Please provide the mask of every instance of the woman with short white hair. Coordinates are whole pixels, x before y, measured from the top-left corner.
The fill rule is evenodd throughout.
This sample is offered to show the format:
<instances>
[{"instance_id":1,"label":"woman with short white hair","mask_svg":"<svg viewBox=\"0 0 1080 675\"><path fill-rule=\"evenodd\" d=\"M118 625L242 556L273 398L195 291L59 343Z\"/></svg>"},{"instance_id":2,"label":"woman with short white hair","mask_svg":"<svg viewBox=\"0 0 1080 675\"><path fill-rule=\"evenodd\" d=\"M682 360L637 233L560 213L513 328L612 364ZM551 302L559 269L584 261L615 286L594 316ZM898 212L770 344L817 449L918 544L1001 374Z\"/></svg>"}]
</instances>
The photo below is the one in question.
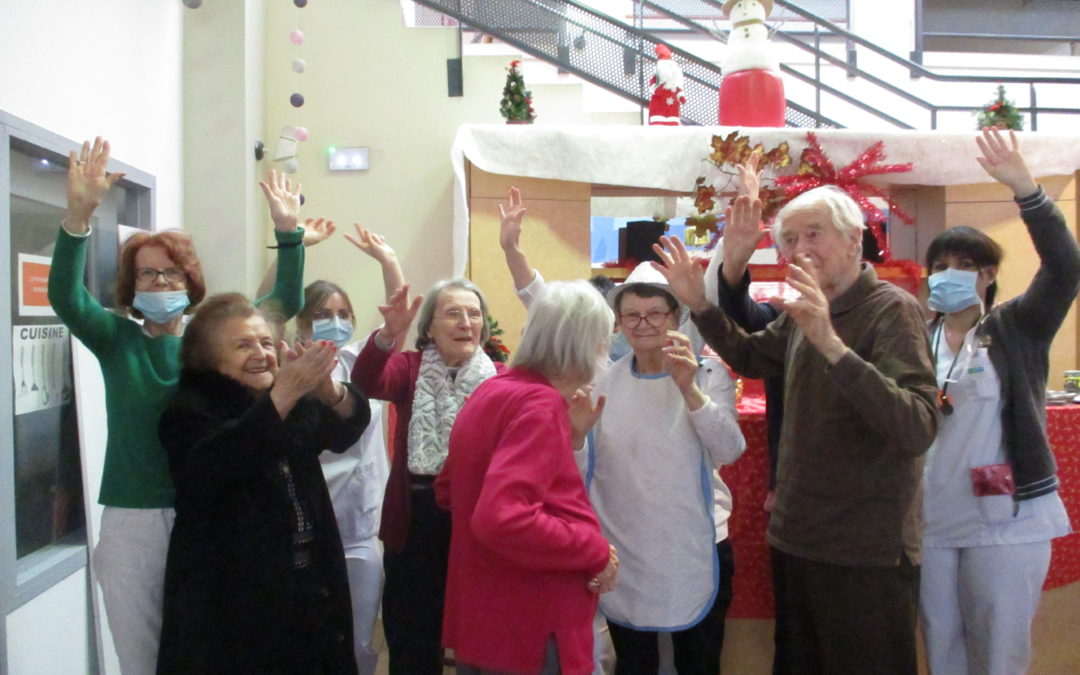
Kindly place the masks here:
<instances>
[{"instance_id":1,"label":"woman with short white hair","mask_svg":"<svg viewBox=\"0 0 1080 675\"><path fill-rule=\"evenodd\" d=\"M599 362L606 357L613 315L603 298L586 281L550 283L530 307L523 338L509 370L478 387L458 415L450 439L450 454L436 482L437 503L450 510L453 524L443 629L443 645L454 649L459 674L538 673L586 674L593 671L592 626L598 594L611 590L617 580L618 560L589 504L572 449L572 435L581 434L598 417L603 404L593 405L582 388L592 381Z\"/></svg>"}]
</instances>

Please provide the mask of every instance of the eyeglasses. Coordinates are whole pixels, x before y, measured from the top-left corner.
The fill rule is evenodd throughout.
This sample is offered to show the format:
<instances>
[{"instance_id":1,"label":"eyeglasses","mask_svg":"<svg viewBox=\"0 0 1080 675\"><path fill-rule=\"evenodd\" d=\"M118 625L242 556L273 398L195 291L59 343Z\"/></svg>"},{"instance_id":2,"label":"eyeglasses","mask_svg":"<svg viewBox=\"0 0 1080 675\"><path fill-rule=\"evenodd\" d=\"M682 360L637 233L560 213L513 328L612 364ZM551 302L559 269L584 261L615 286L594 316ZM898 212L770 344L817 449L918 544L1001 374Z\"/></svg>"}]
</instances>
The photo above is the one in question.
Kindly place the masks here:
<instances>
[{"instance_id":1,"label":"eyeglasses","mask_svg":"<svg viewBox=\"0 0 1080 675\"><path fill-rule=\"evenodd\" d=\"M154 283L159 275L164 277L167 282L174 283L186 282L187 278L186 274L183 269L174 267L165 269L145 268L138 268L135 273L136 280L144 284L149 284Z\"/></svg>"},{"instance_id":2,"label":"eyeglasses","mask_svg":"<svg viewBox=\"0 0 1080 675\"><path fill-rule=\"evenodd\" d=\"M619 318L622 323L630 328L637 328L643 320L650 326L656 328L663 326L672 312L666 311L652 310L643 315L638 313L621 313Z\"/></svg>"}]
</instances>

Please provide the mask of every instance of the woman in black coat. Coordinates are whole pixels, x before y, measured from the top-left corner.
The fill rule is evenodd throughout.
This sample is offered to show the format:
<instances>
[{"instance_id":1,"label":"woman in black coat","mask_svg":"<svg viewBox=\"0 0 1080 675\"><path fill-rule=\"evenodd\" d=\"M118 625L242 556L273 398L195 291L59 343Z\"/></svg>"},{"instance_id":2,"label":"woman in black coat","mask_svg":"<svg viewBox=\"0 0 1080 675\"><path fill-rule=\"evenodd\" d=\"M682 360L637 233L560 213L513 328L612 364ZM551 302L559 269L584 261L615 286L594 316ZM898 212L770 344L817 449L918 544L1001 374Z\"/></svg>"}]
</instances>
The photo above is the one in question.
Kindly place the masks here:
<instances>
[{"instance_id":1,"label":"woman in black coat","mask_svg":"<svg viewBox=\"0 0 1080 675\"><path fill-rule=\"evenodd\" d=\"M283 349L285 363L279 368L269 326L244 296L227 293L205 302L186 331L181 356L184 368L177 397L162 416L159 431L177 490L176 517L166 568L164 614L158 674L258 673L263 674L356 673L352 642L351 609L343 550L317 454L326 448L340 453L355 442L369 421L368 402L356 388L331 381L335 350L332 343L299 344L294 352Z\"/></svg>"}]
</instances>

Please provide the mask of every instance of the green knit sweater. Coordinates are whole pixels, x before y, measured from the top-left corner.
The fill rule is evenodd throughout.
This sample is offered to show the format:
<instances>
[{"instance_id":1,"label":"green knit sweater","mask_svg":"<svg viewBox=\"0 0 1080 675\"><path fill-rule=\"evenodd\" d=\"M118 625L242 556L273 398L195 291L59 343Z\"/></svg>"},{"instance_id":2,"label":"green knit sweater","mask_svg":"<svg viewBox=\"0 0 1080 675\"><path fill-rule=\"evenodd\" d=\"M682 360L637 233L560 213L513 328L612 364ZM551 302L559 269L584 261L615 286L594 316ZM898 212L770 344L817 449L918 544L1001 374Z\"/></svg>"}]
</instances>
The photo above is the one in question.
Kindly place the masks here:
<instances>
[{"instance_id":1,"label":"green knit sweater","mask_svg":"<svg viewBox=\"0 0 1080 675\"><path fill-rule=\"evenodd\" d=\"M48 284L48 299L59 317L99 360L105 383L108 438L99 501L102 505L129 508L165 508L174 506L175 492L164 451L158 437L158 423L162 412L174 395L180 375L180 337L171 335L148 337L136 322L104 309L93 297L82 283L89 237L74 236L61 228L56 244ZM275 289L269 296L280 302L287 319L294 316L303 305L303 231L275 232L277 242L284 245L279 251Z\"/></svg>"}]
</instances>

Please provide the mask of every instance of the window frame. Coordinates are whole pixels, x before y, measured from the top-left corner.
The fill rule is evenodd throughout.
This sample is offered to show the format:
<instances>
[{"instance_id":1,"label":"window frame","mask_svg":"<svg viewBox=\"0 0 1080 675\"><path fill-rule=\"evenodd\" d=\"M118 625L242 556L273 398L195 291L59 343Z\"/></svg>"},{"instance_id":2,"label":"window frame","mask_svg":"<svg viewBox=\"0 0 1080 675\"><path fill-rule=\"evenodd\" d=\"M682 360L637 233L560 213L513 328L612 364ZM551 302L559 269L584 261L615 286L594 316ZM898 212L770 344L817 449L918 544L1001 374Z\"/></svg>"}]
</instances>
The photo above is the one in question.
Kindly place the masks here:
<instances>
[{"instance_id":1,"label":"window frame","mask_svg":"<svg viewBox=\"0 0 1080 675\"><path fill-rule=\"evenodd\" d=\"M51 545L18 559L16 554L14 435L14 399L10 384L0 387L0 446L6 450L0 452L0 609L4 618L52 588L75 572L88 566L90 527L70 534ZM11 279L11 144L31 147L66 165L69 151L79 151L81 143L45 129L0 109L0 279ZM124 224L152 231L155 225L156 180L153 175L111 158L108 170L127 174L119 183L133 195L125 203L125 216L132 214L141 222ZM0 378L7 382L13 382L11 294L0 293ZM106 242L94 240L90 250L91 259L88 263L92 278L96 275L95 266ZM6 631L0 631L0 672L6 672ZM96 495L86 494L84 477L84 503L88 505L96 500ZM81 459L84 430L80 427L79 438ZM93 606L88 595L87 611ZM89 522L90 511L87 507L86 516Z\"/></svg>"}]
</instances>

